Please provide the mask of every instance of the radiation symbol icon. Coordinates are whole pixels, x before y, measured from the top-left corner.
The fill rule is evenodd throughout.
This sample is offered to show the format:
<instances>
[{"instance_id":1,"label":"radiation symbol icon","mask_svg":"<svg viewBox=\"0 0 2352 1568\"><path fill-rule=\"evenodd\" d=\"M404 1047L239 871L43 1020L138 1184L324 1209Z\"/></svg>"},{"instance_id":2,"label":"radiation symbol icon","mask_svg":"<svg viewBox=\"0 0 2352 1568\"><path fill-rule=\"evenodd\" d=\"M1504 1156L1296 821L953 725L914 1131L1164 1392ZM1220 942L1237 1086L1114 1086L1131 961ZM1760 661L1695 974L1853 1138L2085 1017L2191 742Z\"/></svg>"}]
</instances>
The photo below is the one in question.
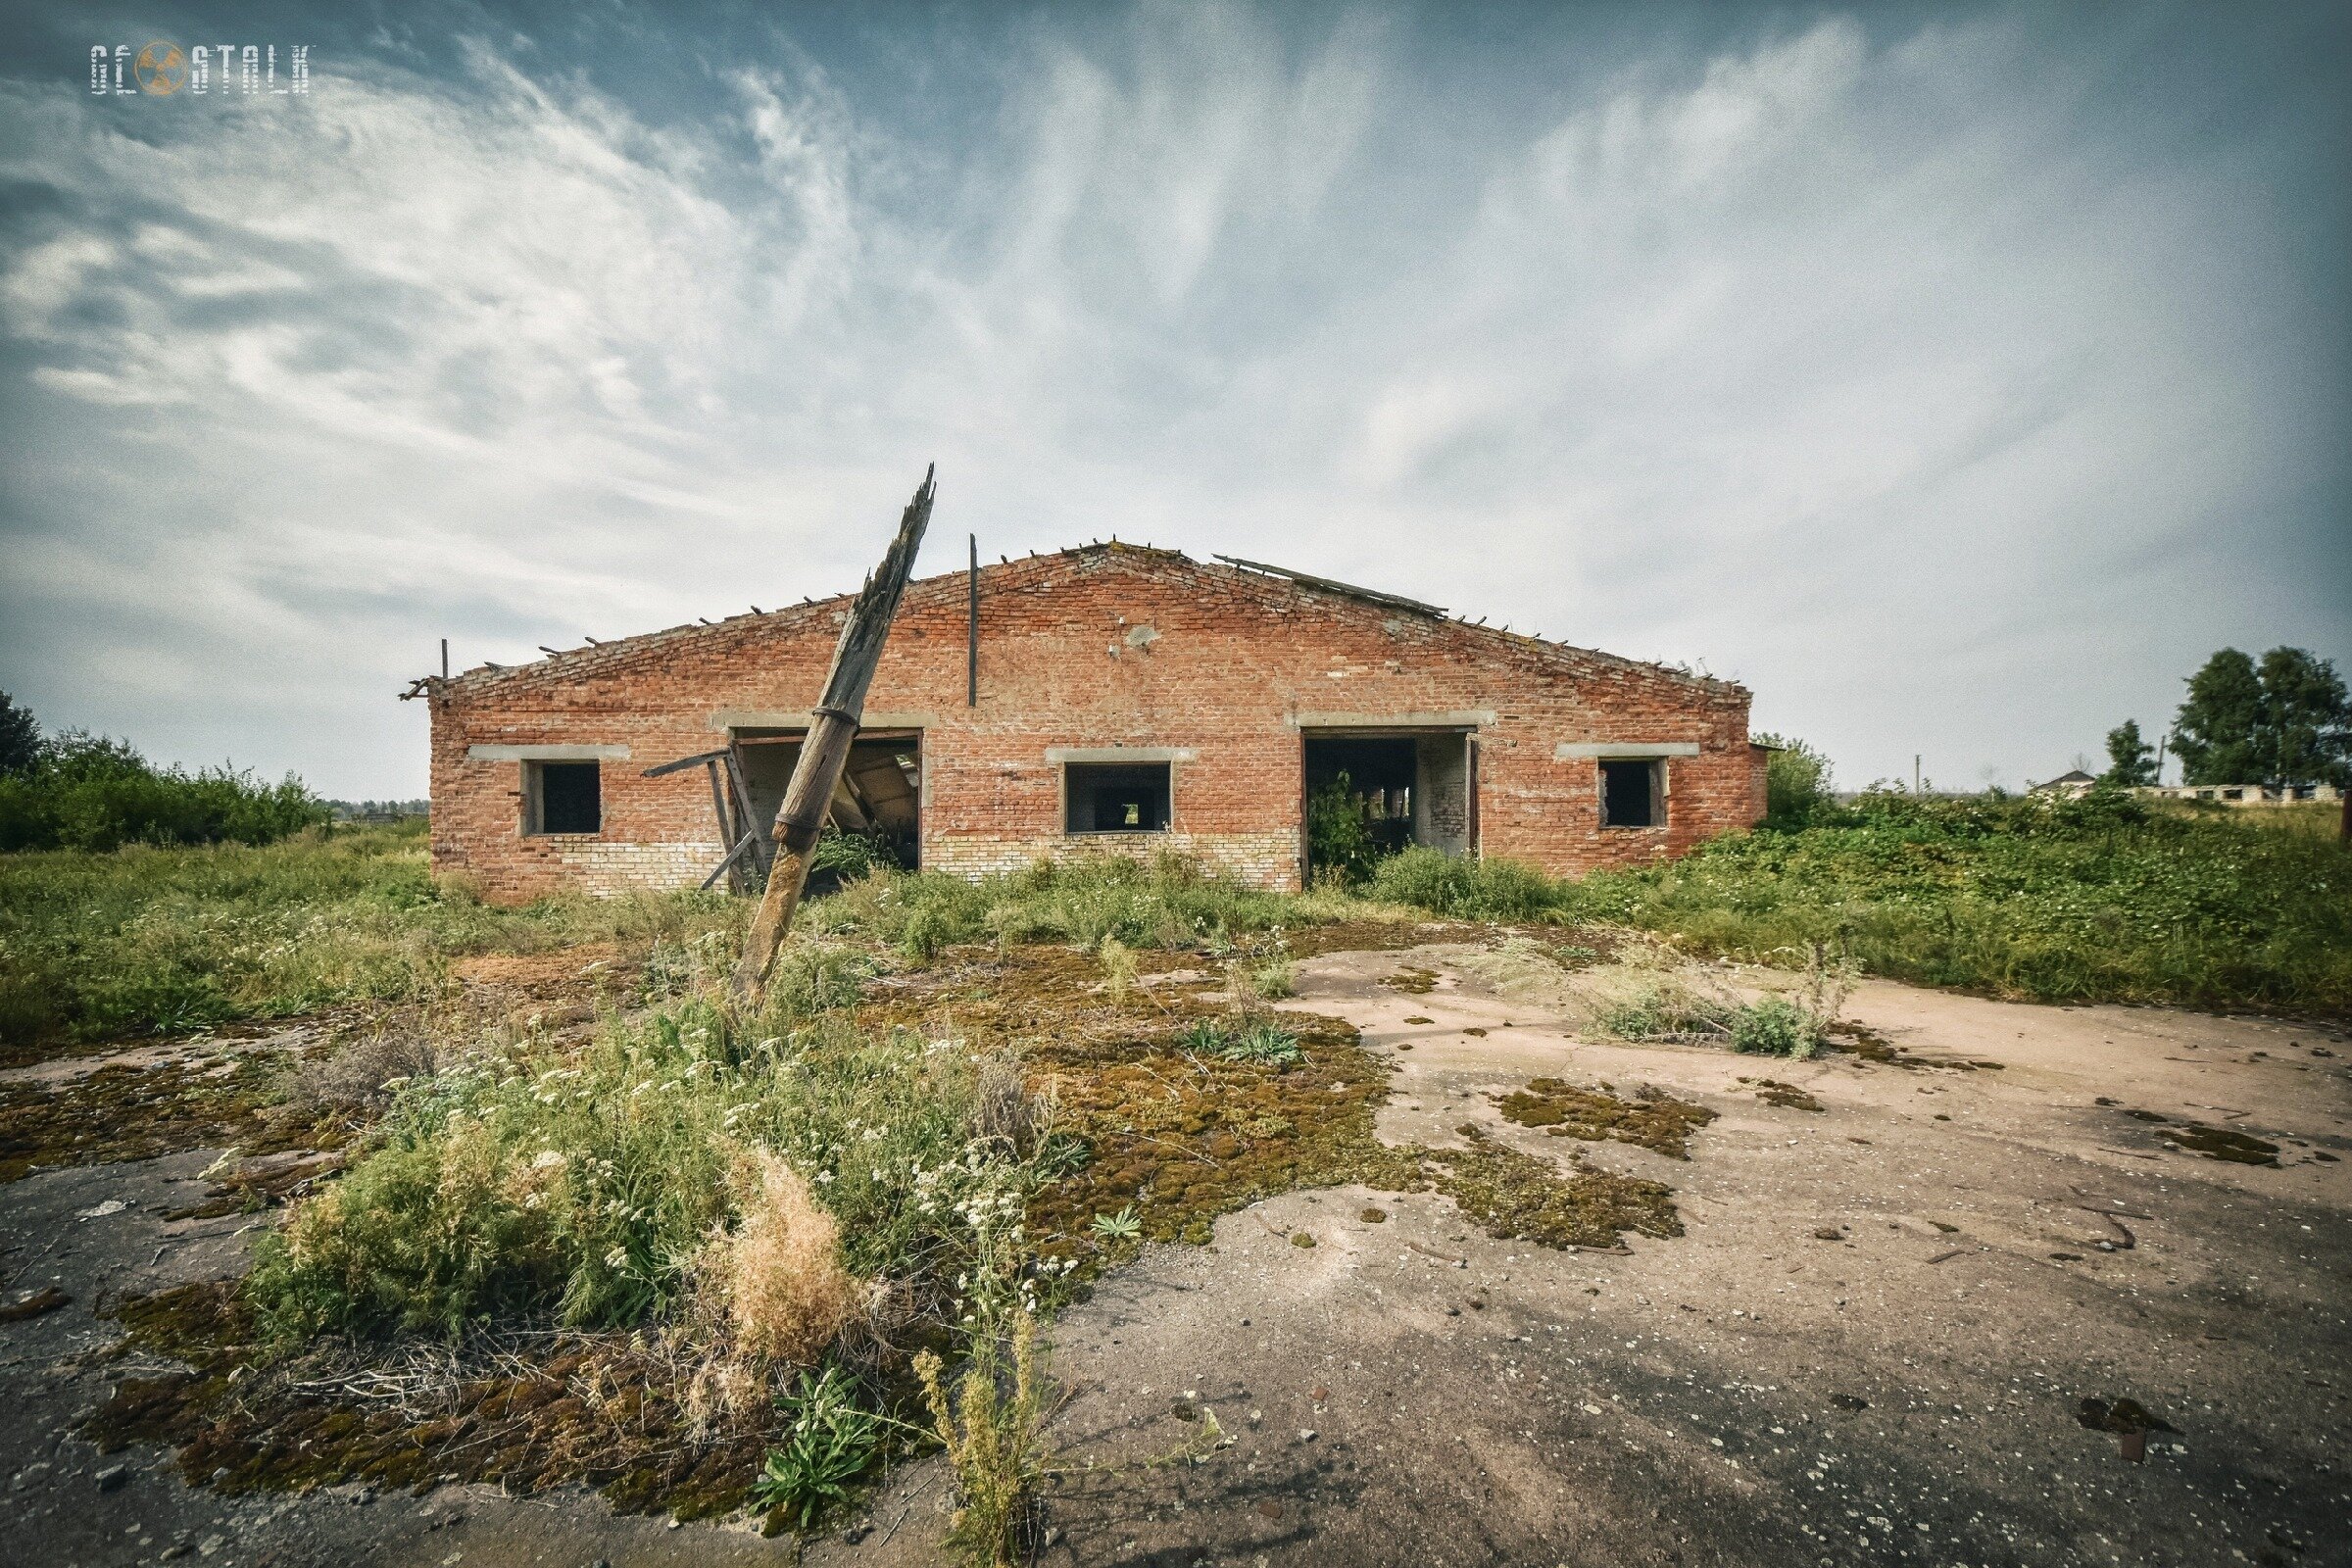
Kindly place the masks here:
<instances>
[{"instance_id":1,"label":"radiation symbol icon","mask_svg":"<svg viewBox=\"0 0 2352 1568\"><path fill-rule=\"evenodd\" d=\"M148 93L161 96L174 93L185 83L188 67L186 55L180 47L170 42L156 41L148 44L140 51L134 63L134 73L139 85Z\"/></svg>"}]
</instances>

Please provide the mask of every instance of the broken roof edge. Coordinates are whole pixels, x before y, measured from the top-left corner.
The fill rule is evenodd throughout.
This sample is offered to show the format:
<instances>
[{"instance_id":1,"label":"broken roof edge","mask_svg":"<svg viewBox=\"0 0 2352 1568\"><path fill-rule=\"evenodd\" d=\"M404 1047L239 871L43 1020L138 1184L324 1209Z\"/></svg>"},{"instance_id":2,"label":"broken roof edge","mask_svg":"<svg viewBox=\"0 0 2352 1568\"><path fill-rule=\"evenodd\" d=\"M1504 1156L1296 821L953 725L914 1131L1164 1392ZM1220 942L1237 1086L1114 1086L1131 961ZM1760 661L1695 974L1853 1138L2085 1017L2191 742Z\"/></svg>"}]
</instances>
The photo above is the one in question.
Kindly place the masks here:
<instances>
[{"instance_id":1,"label":"broken roof edge","mask_svg":"<svg viewBox=\"0 0 2352 1568\"><path fill-rule=\"evenodd\" d=\"M1450 612L1446 609L1401 596L1349 584L1290 568L1219 554L1212 558L1224 564L1250 571L1282 578L1309 587L1440 618L1446 618Z\"/></svg>"},{"instance_id":2,"label":"broken roof edge","mask_svg":"<svg viewBox=\"0 0 2352 1568\"><path fill-rule=\"evenodd\" d=\"M1641 670L1699 686L1746 691L1741 684L1660 662L1640 660L1476 621L1432 605L1286 568L1216 554L1212 564L1196 560L1179 549L1123 541L1114 537L982 564L982 576L1066 559L1118 554L1148 557L1272 586L1280 584L1369 605L1406 611L1471 632L1551 654L1596 660L1628 669ZM557 652L526 663L503 664L487 662L447 677L424 677L432 690L445 690L474 682L527 681L562 672L576 661L602 663L656 648L677 637L771 624L846 606L857 594L852 590L770 610L740 612L715 620L705 619ZM970 568L959 566L909 581L908 590L966 577Z\"/></svg>"}]
</instances>

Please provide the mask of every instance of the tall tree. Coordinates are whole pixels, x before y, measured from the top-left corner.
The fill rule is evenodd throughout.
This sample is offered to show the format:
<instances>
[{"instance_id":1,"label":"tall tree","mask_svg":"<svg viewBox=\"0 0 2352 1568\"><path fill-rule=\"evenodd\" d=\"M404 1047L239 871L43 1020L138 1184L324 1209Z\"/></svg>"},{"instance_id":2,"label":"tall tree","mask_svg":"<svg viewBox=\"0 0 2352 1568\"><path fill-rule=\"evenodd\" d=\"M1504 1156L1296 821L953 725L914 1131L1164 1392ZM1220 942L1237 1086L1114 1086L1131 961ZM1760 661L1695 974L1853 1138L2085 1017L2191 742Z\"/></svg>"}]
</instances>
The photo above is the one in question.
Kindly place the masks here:
<instances>
[{"instance_id":1,"label":"tall tree","mask_svg":"<svg viewBox=\"0 0 2352 1568\"><path fill-rule=\"evenodd\" d=\"M2352 784L2352 700L2331 662L2303 650L2283 647L2268 652L2259 663L2235 649L2220 650L2188 682L2188 695L2178 713L2173 740L2188 783L2202 785L2260 784L2273 787L2318 783Z\"/></svg>"},{"instance_id":2,"label":"tall tree","mask_svg":"<svg viewBox=\"0 0 2352 1568\"><path fill-rule=\"evenodd\" d=\"M2136 720L2128 718L2123 724L2107 733L2106 744L2110 764L2102 778L2103 782L2126 788L2153 785L2158 782L2153 748L2142 740Z\"/></svg>"},{"instance_id":3,"label":"tall tree","mask_svg":"<svg viewBox=\"0 0 2352 1568\"><path fill-rule=\"evenodd\" d=\"M2330 783L2342 786L2352 782L2352 698L2331 663L2303 650L2281 647L2265 654L2259 670L2264 696L2264 733L2272 753L2266 782L2276 785Z\"/></svg>"},{"instance_id":4,"label":"tall tree","mask_svg":"<svg viewBox=\"0 0 2352 1568\"><path fill-rule=\"evenodd\" d=\"M1834 805L1832 765L1826 755L1800 739L1762 732L1751 735L1752 741L1771 750L1767 762L1767 822L1774 826L1802 827L1815 815Z\"/></svg>"},{"instance_id":5,"label":"tall tree","mask_svg":"<svg viewBox=\"0 0 2352 1568\"><path fill-rule=\"evenodd\" d=\"M17 774L30 771L41 756L41 737L38 723L28 710L18 705L4 692L0 692L0 774Z\"/></svg>"},{"instance_id":6,"label":"tall tree","mask_svg":"<svg viewBox=\"0 0 2352 1568\"><path fill-rule=\"evenodd\" d=\"M2176 717L2172 749L2182 759L2184 782L2194 785L2250 783L2261 777L2258 735L2263 708L2262 684L2253 660L2241 651L2226 648L2213 655L2187 682L2188 693Z\"/></svg>"}]
</instances>

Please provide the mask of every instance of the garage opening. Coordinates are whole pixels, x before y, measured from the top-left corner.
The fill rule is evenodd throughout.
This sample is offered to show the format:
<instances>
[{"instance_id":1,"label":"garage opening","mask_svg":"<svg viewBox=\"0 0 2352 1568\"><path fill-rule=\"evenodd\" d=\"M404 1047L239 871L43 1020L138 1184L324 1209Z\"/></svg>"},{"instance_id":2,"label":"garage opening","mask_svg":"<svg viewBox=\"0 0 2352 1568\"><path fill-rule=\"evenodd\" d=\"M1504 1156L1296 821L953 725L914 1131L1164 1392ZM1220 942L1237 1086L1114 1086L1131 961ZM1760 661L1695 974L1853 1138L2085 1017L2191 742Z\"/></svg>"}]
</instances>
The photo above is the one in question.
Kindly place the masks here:
<instances>
[{"instance_id":1,"label":"garage opening","mask_svg":"<svg viewBox=\"0 0 2352 1568\"><path fill-rule=\"evenodd\" d=\"M1373 863L1411 845L1425 845L1448 854L1465 854L1470 846L1470 733L1461 729L1406 731L1305 732L1301 739L1306 808L1306 871L1309 878L1326 870L1352 882L1370 873Z\"/></svg>"},{"instance_id":2,"label":"garage opening","mask_svg":"<svg viewBox=\"0 0 2352 1568\"><path fill-rule=\"evenodd\" d=\"M920 868L921 735L916 730L859 734L856 739L827 811L827 837L858 841L820 851L818 869L830 858L855 867L861 859L906 870ZM779 811L805 738L804 731L743 730L734 732L755 820L764 832Z\"/></svg>"},{"instance_id":3,"label":"garage opening","mask_svg":"<svg viewBox=\"0 0 2352 1568\"><path fill-rule=\"evenodd\" d=\"M1171 819L1171 765L1165 761L1152 763L1064 763L1065 832L1069 834L1152 833L1168 831Z\"/></svg>"}]
</instances>

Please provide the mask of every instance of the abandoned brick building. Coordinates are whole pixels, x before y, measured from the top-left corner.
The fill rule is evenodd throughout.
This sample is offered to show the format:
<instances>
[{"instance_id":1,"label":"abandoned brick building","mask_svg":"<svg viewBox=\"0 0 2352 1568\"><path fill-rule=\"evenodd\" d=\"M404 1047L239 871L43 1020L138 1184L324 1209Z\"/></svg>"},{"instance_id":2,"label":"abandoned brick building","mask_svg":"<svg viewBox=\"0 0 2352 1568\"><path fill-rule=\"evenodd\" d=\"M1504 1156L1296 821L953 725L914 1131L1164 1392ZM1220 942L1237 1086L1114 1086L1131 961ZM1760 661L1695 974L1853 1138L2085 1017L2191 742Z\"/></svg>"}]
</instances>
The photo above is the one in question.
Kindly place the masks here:
<instances>
[{"instance_id":1,"label":"abandoned brick building","mask_svg":"<svg viewBox=\"0 0 2352 1568\"><path fill-rule=\"evenodd\" d=\"M1079 854L1176 851L1263 886L1296 889L1308 875L1306 798L1344 770L1380 838L1530 862L1559 875L1644 862L1755 821L1764 808L1764 753L1747 739L1749 694L1740 685L1460 621L1433 606L1247 563L1205 564L1174 552L1110 543L921 579L906 591L833 812L842 826L895 838L906 862L970 876ZM466 874L491 899L515 902L559 888L691 887L710 877L734 845L732 822L771 823L847 612L848 596L591 645L519 667L486 666L418 684L432 710L431 835L435 870Z\"/></svg>"}]
</instances>

